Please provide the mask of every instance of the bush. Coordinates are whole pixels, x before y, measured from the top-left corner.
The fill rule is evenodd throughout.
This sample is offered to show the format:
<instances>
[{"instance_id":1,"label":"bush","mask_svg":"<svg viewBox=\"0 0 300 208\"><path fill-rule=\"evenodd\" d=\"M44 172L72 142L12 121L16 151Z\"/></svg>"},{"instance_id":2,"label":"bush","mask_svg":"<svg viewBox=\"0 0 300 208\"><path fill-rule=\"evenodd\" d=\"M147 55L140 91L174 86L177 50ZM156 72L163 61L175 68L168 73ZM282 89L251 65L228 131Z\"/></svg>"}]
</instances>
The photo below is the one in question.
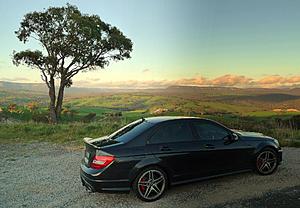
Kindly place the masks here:
<instances>
[{"instance_id":1,"label":"bush","mask_svg":"<svg viewBox=\"0 0 300 208\"><path fill-rule=\"evenodd\" d=\"M296 129L300 129L300 115L296 115L292 116L292 118L290 120L290 121L292 124Z\"/></svg>"},{"instance_id":2,"label":"bush","mask_svg":"<svg viewBox=\"0 0 300 208\"><path fill-rule=\"evenodd\" d=\"M95 120L96 116L96 113L89 113L88 115L84 116L81 120L82 122L87 123L91 122L91 121Z\"/></svg>"},{"instance_id":3,"label":"bush","mask_svg":"<svg viewBox=\"0 0 300 208\"><path fill-rule=\"evenodd\" d=\"M47 114L33 114L32 116L32 120L39 123L49 123L49 119Z\"/></svg>"}]
</instances>

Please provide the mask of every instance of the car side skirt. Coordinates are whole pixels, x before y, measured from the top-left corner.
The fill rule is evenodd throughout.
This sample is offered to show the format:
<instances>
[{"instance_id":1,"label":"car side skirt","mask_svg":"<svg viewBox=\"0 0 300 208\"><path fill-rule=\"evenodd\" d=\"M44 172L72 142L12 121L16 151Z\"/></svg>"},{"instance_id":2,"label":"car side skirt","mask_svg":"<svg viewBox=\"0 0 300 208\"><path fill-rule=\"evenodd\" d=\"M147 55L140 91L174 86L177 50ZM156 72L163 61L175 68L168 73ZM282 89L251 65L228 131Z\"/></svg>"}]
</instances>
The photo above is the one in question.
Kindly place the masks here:
<instances>
[{"instance_id":1,"label":"car side skirt","mask_svg":"<svg viewBox=\"0 0 300 208\"><path fill-rule=\"evenodd\" d=\"M171 185L177 185L189 183L193 182L206 180L220 177L236 174L241 173L253 171L253 169L244 169L246 170L242 170L230 172L222 174L213 175L205 177L196 178L187 180L172 182L171 181Z\"/></svg>"}]
</instances>

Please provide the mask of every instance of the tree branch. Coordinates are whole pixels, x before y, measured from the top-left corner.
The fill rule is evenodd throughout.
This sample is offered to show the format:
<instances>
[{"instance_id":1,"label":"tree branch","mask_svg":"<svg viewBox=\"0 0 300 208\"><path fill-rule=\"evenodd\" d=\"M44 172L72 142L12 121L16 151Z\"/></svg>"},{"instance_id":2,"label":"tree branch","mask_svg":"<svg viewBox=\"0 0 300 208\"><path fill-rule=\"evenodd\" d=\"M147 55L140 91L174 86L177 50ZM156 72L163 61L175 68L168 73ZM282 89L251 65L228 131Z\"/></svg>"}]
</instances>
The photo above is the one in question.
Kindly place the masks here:
<instances>
[{"instance_id":1,"label":"tree branch","mask_svg":"<svg viewBox=\"0 0 300 208\"><path fill-rule=\"evenodd\" d=\"M45 81L45 82L48 87L49 89L50 87L50 85L48 81L48 78L44 70L42 68L41 70L43 75L41 75L43 81ZM44 75L44 80L43 78Z\"/></svg>"}]
</instances>

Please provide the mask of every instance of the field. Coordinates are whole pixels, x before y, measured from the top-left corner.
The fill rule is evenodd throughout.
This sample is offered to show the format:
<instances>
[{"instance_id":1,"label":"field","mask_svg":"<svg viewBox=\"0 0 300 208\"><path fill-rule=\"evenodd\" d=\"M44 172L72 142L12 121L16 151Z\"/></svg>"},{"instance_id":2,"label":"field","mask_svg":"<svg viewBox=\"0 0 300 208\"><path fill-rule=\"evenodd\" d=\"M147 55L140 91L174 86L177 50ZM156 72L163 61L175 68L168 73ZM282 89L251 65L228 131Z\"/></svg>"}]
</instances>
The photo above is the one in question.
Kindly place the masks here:
<instances>
[{"instance_id":1,"label":"field","mask_svg":"<svg viewBox=\"0 0 300 208\"><path fill-rule=\"evenodd\" d=\"M85 91L79 89L80 93L68 92L66 96L60 124L56 125L47 124L47 93L40 91L8 89L0 89L0 122L0 142L27 141L37 140L41 141L64 142L80 144L83 137L96 137L110 133L129 122L142 117L168 115L197 116L216 120L230 127L230 128L261 132L279 139L283 146L300 146L300 140L299 119L300 93L298 89L288 90L260 89L217 88L183 87L174 86L165 89L126 91L117 91L109 90L98 92L92 92L82 93Z\"/></svg>"}]
</instances>

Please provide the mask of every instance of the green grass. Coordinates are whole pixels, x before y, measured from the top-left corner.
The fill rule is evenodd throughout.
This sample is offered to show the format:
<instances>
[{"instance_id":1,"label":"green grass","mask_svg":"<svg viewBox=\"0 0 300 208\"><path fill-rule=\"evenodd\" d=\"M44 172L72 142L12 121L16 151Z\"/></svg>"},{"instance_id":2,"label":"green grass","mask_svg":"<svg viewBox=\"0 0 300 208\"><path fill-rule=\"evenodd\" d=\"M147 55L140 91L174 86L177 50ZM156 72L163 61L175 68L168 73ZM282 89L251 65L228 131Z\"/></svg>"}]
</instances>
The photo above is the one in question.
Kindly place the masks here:
<instances>
[{"instance_id":1,"label":"green grass","mask_svg":"<svg viewBox=\"0 0 300 208\"><path fill-rule=\"evenodd\" d=\"M76 112L72 119L67 116L63 117L63 121L71 122L72 121L80 121L80 117L84 116L90 113L96 113L99 119L103 117L103 114L111 112L121 112L126 116L135 118L147 115L151 115L151 113L160 108L167 109L170 115L190 115L195 116L202 115L231 114L240 116L263 117L281 116L285 117L286 116L299 115L299 112L273 112L272 109L267 110L262 108L261 106L255 105L248 103L231 103L220 100L194 99L188 99L180 97L170 96L151 95L144 93L119 93L119 94L96 96L91 97L69 98L67 97L63 106L68 106L68 108L76 111ZM11 116L19 120L26 121L32 120L30 114L23 113L25 115L13 115ZM47 105L41 104L40 108L42 112L46 112ZM6 95L8 94L2 96L6 98L15 97L15 95ZM21 108L25 108L21 105L17 105Z\"/></svg>"},{"instance_id":2,"label":"green grass","mask_svg":"<svg viewBox=\"0 0 300 208\"><path fill-rule=\"evenodd\" d=\"M290 117L294 115L300 115L300 112L282 112L266 111L253 111L255 112L251 112L247 114L248 116L261 117L286 117L284 118Z\"/></svg>"},{"instance_id":3,"label":"green grass","mask_svg":"<svg viewBox=\"0 0 300 208\"><path fill-rule=\"evenodd\" d=\"M55 125L41 123L27 122L8 124L0 124L0 143L28 142L37 141L53 142L54 143L72 144L76 146L81 146L83 137L90 137L95 138L109 134L128 123L136 119L140 118L140 112L132 112L126 114L127 117L122 116L122 119L105 119L102 121L87 123L76 122L68 123L63 123ZM287 127L281 127L279 128L272 118L258 121L255 117L241 117L228 115L226 116L204 116L207 118L213 119L231 128L264 133L266 135L271 136L279 140L282 146L289 146L300 147L300 130Z\"/></svg>"},{"instance_id":4,"label":"green grass","mask_svg":"<svg viewBox=\"0 0 300 208\"><path fill-rule=\"evenodd\" d=\"M86 97L70 99L65 103L69 105L83 113L89 112L93 111L100 115L104 112L113 111L117 111L130 112L139 111L151 113L152 112L159 108L163 108L167 109L171 112L180 113L185 115L198 114L212 114L216 113L231 114L236 114L242 116L250 116L261 117L281 115L299 115L300 112L273 112L272 109L266 110L260 106L247 103L231 103L223 101L208 100L206 99L189 99L177 97L141 94L135 93L120 93L120 94L97 96L99 97Z\"/></svg>"},{"instance_id":5,"label":"green grass","mask_svg":"<svg viewBox=\"0 0 300 208\"><path fill-rule=\"evenodd\" d=\"M72 108L79 113L77 114L82 116L90 113L96 113L98 115L102 115L104 113L112 112L112 110L110 109L99 107L91 107L87 106L77 107L77 106Z\"/></svg>"},{"instance_id":6,"label":"green grass","mask_svg":"<svg viewBox=\"0 0 300 208\"><path fill-rule=\"evenodd\" d=\"M77 122L68 124L60 124L56 125L37 123L30 122L11 124L0 124L0 143L28 142L36 141L40 141L58 143L66 143L71 144L78 145L82 144L82 139L85 137L91 137L95 138L112 133L126 123L120 120L119 122L105 122L81 123Z\"/></svg>"},{"instance_id":7,"label":"green grass","mask_svg":"<svg viewBox=\"0 0 300 208\"><path fill-rule=\"evenodd\" d=\"M60 124L54 125L32 122L33 114L20 104L17 109L22 111L22 113L13 112L15 113L4 112L9 117L15 121L11 124L0 123L0 142L11 142L20 141L24 142L31 141L46 141L58 143L70 143L81 144L83 137L98 137L110 133L129 122L144 117L154 116L153 113L158 108L168 109L168 112L161 114L165 115L199 116L213 119L218 121L231 128L260 132L273 137L279 139L282 145L289 146L300 146L300 131L287 126L280 126L276 123L276 119L287 119L294 115L299 115L300 113L294 112L283 112L277 113L270 110L264 110L257 106L248 104L227 103L220 101L212 101L196 99L186 99L178 97L174 97L142 94L136 93L125 93L121 94L106 95L95 97L87 97L66 99L65 106L76 112L73 116L63 115ZM91 123L81 123L82 118L89 113L97 113L96 119ZM39 109L40 114L47 114L47 107L42 105ZM122 115L121 118L115 118L108 113L116 113L121 111ZM6 107L1 106L3 110ZM6 95L0 94L5 97Z\"/></svg>"}]
</instances>

